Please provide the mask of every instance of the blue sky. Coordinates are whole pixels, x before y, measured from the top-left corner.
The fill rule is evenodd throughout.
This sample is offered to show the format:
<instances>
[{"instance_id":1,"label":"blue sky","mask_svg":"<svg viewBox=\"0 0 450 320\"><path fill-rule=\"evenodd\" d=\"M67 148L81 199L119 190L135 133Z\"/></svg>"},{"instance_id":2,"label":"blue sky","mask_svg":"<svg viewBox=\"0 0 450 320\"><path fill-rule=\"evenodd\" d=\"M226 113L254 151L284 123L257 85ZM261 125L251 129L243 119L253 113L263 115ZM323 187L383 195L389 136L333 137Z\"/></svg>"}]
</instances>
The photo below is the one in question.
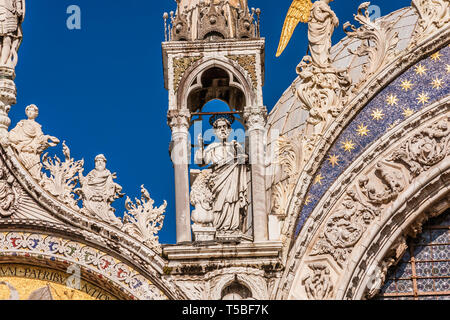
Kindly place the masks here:
<instances>
[{"instance_id":1,"label":"blue sky","mask_svg":"<svg viewBox=\"0 0 450 320\"><path fill-rule=\"evenodd\" d=\"M167 92L164 88L161 52L161 43L164 39L162 14L176 9L175 0L129 0L125 2L106 0L28 0L26 19L23 25L24 40L20 49L16 82L18 89L18 103L10 110L11 128L20 120L25 118L24 110L27 105L34 103L40 108L38 122L42 124L44 133L52 135L66 141L75 159L85 158L85 175L94 168L94 157L102 152L108 159L107 167L118 175L117 182L123 186L123 191L132 198L140 195L140 185L145 184L157 206L167 199L168 203L164 228L160 233L160 242L165 243L175 243L175 209L173 171L168 151L171 133L165 121L168 106ZM284 91L296 77L295 68L307 50L307 25L299 26L286 50L280 58L274 58L285 16L292 0L266 1L249 0L249 6L262 8L261 33L266 39L266 81L263 89L265 104L270 111ZM336 0L330 4L340 20L340 25L334 34L333 43L337 42L345 35L341 27L347 20L356 25L353 16L362 1L346 0ZM66 27L67 9L71 5L78 5L81 9L81 30L70 30ZM411 0L377 1L371 3L380 6L382 16L409 5ZM117 214L122 215L124 208L124 198L116 201ZM54 148L59 154L61 146Z\"/></svg>"}]
</instances>

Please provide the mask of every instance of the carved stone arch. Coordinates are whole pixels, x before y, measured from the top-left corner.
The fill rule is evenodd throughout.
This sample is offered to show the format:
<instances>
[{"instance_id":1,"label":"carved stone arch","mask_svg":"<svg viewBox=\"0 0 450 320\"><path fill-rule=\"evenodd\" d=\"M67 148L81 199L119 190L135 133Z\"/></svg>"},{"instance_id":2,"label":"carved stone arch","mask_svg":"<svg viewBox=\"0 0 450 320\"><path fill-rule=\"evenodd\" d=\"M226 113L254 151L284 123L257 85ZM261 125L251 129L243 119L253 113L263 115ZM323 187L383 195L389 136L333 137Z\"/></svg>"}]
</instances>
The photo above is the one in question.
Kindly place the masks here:
<instances>
[{"instance_id":1,"label":"carved stone arch","mask_svg":"<svg viewBox=\"0 0 450 320\"><path fill-rule=\"evenodd\" d=\"M185 299L185 295L179 291L175 285L170 281L163 279L164 269L167 262L152 249L137 239L125 233L121 230L102 221L85 215L63 203L51 195L43 188L39 184L21 164L12 148L8 146L0 148L0 166L9 172L14 177L15 182L26 196L26 201L21 202L17 212L6 218L0 216L0 239L5 232L14 230L23 234L30 233L65 239L76 239L84 246L90 247L114 258L117 262L126 264L136 272L136 276L147 279L170 299ZM21 262L26 263L28 256L34 254L43 256L45 252L27 252L26 248L22 248L14 253L23 258ZM4 261L5 255L0 258L0 264ZM49 259L55 258L50 252ZM105 279L109 279L107 275L102 275ZM15 252L12 247L8 252Z\"/></svg>"},{"instance_id":2,"label":"carved stone arch","mask_svg":"<svg viewBox=\"0 0 450 320\"><path fill-rule=\"evenodd\" d=\"M352 99L348 101L343 111L328 128L315 146L315 148L309 160L302 170L295 187L289 199L286 214L287 217L281 232L285 241L282 255L284 259L288 259L288 256L295 244L295 230L297 221L307 195L308 189L313 182L314 175L318 170L320 166L326 159L326 155L334 143L340 136L344 129L348 127L357 114L361 111L378 95L396 79L418 62L430 56L432 53L444 48L448 45L448 38L450 34L450 28L446 28L439 33L432 36L422 42L419 46L411 47L396 56L395 59L375 74L370 77L365 84Z\"/></svg>"},{"instance_id":3,"label":"carved stone arch","mask_svg":"<svg viewBox=\"0 0 450 320\"><path fill-rule=\"evenodd\" d=\"M277 299L308 299L315 287L306 289L305 275L312 274L310 268L322 283L329 282L328 288L333 288L331 295L322 297L333 299L361 299L367 294L366 285L374 275L366 274L368 269L379 266L386 267L384 260L398 241L417 221L437 213L429 208L436 204L448 203L450 174L450 97L446 97L425 108L390 130L380 139L375 142L344 171L319 202L306 222L289 255L286 265L286 269L278 286L278 290L273 297ZM435 152L424 157L421 152L433 146ZM437 211L447 209L446 204Z\"/></svg>"},{"instance_id":4,"label":"carved stone arch","mask_svg":"<svg viewBox=\"0 0 450 320\"><path fill-rule=\"evenodd\" d=\"M179 89L177 95L178 109L182 109L189 110L188 101L189 96L193 91L202 87L201 82L201 78L204 73L213 68L217 68L222 70L228 74L230 87L235 88L241 91L245 98L244 104L242 108L253 105L256 99L255 93L254 93L251 81L247 75L246 77L245 70L240 66L235 64L230 60L208 57L207 59L203 58L195 63L190 67L186 71L180 82Z\"/></svg>"},{"instance_id":5,"label":"carved stone arch","mask_svg":"<svg viewBox=\"0 0 450 320\"><path fill-rule=\"evenodd\" d=\"M407 248L406 239L410 236L414 237L420 233L422 225L430 219L440 215L450 208L450 192L448 188L450 177L450 164L448 160L439 168L429 173L429 179L424 179L416 185L411 186L406 192L407 196L392 205L392 214L383 226L376 226L368 232L368 236L361 244L361 253L352 267L348 269L349 273L342 283L338 291L337 299L345 299L360 300L374 297L378 292L386 276L389 267L396 263L402 256Z\"/></svg>"}]
</instances>

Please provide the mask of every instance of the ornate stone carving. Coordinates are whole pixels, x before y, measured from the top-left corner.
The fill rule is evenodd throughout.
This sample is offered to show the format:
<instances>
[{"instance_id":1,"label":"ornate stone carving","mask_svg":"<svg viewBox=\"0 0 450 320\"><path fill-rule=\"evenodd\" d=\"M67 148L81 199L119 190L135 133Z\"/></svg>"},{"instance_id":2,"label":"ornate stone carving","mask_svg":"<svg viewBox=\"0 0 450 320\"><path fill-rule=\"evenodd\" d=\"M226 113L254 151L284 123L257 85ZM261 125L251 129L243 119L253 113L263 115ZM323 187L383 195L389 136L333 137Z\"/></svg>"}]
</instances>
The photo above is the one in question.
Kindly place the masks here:
<instances>
[{"instance_id":1,"label":"ornate stone carving","mask_svg":"<svg viewBox=\"0 0 450 320\"><path fill-rule=\"evenodd\" d=\"M349 37L359 39L361 40L361 45L355 50L348 49L350 53L360 56L368 56L368 62L364 65L361 80L357 87L359 87L369 79L369 77L378 71L388 62L392 61L397 53L396 48L399 41L398 32L394 32L392 26L392 22L382 20L380 21L371 21L369 10L370 2L364 2L359 6L357 15L355 15L355 19L362 25L358 29L347 21L344 25L344 30Z\"/></svg>"},{"instance_id":2,"label":"ornate stone carving","mask_svg":"<svg viewBox=\"0 0 450 320\"><path fill-rule=\"evenodd\" d=\"M240 39L245 38L254 38L259 37L259 21L260 9L252 9L251 14L247 5L247 0L209 1L211 0L182 0L178 1L178 7L176 17L172 17L172 40L176 41L187 40L191 41L200 40L211 40L236 38ZM259 20L255 21L254 14L256 14Z\"/></svg>"},{"instance_id":3,"label":"ornate stone carving","mask_svg":"<svg viewBox=\"0 0 450 320\"><path fill-rule=\"evenodd\" d=\"M190 67L196 62L202 58L201 56L197 56L195 57L190 57L174 58L173 61L173 67L174 73L173 77L174 92L178 91L179 84L182 79L184 74L189 67Z\"/></svg>"},{"instance_id":4,"label":"ornate stone carving","mask_svg":"<svg viewBox=\"0 0 450 320\"><path fill-rule=\"evenodd\" d=\"M212 206L212 211L214 215L214 220L213 225L217 230L217 237L224 240L229 239L239 239L243 232L244 220L247 214L248 205L247 190L247 173L246 162L247 157L241 145L235 140L228 142L228 139L231 132L231 123L233 119L219 116L211 121L215 131L215 134L220 142L211 143L205 150L202 135L198 137L200 147L195 154L195 162L201 166L210 165L211 172L208 178L208 184L204 185L210 190Z\"/></svg>"},{"instance_id":5,"label":"ornate stone carving","mask_svg":"<svg viewBox=\"0 0 450 320\"><path fill-rule=\"evenodd\" d=\"M351 84L350 79L345 71L339 71L330 65L324 68L317 66L313 61L310 56L305 56L297 68L297 72L302 80L297 89L297 96L303 104L302 108L309 111L309 115L305 131L305 135L312 139L314 146L318 137L322 136L325 131L332 122L341 112L345 104L345 97Z\"/></svg>"},{"instance_id":6,"label":"ornate stone carving","mask_svg":"<svg viewBox=\"0 0 450 320\"><path fill-rule=\"evenodd\" d=\"M267 109L264 107L245 107L243 117L247 126L250 130L256 128L260 129L264 129L265 126L267 121Z\"/></svg>"},{"instance_id":7,"label":"ornate stone carving","mask_svg":"<svg viewBox=\"0 0 450 320\"><path fill-rule=\"evenodd\" d=\"M172 131L176 131L178 129L183 128L187 130L189 128L190 124L190 120L191 116L189 111L187 110L169 110L168 113L168 124Z\"/></svg>"},{"instance_id":8,"label":"ornate stone carving","mask_svg":"<svg viewBox=\"0 0 450 320\"><path fill-rule=\"evenodd\" d=\"M285 216L287 208L300 173L302 160L302 152L300 136L296 136L291 138L283 136L278 138L277 143L278 149L276 157L280 166L287 177L285 180L278 183L273 187L272 194L272 208L271 213L280 216Z\"/></svg>"},{"instance_id":9,"label":"ornate stone carving","mask_svg":"<svg viewBox=\"0 0 450 320\"><path fill-rule=\"evenodd\" d=\"M247 72L251 79L253 87L255 90L258 86L258 82L256 70L256 56L254 55L228 55L227 58L236 62L237 63Z\"/></svg>"},{"instance_id":10,"label":"ornate stone carving","mask_svg":"<svg viewBox=\"0 0 450 320\"><path fill-rule=\"evenodd\" d=\"M102 155L98 155L95 159L95 167L85 178L80 170L79 175L79 180L81 187L74 191L80 196L83 201L83 207L81 212L89 216L95 217L106 222L111 224L121 229L122 225L121 220L114 215L115 210L111 205L115 199L122 198L124 194L121 193L122 187L113 181L116 177L116 173L112 174L109 170L106 169L106 158Z\"/></svg>"},{"instance_id":11,"label":"ornate stone carving","mask_svg":"<svg viewBox=\"0 0 450 320\"><path fill-rule=\"evenodd\" d=\"M48 171L51 175L43 174L40 182L41 186L58 199L72 208L72 209L79 210L75 196L74 189L76 186L78 181L77 174L83 170L84 160L74 161L70 154L70 150L67 146L64 140L63 145L63 153L65 157L65 161L63 162L55 155L53 159L48 156L48 153L45 153L42 160L44 169Z\"/></svg>"},{"instance_id":12,"label":"ornate stone carving","mask_svg":"<svg viewBox=\"0 0 450 320\"><path fill-rule=\"evenodd\" d=\"M148 191L147 191L142 184L141 189L141 198L140 200L136 198L134 205L128 196L125 203L125 208L129 211L124 213L123 223L124 223L122 230L127 233L143 242L145 244L159 253L161 253L161 247L157 233L163 228L164 215L167 204L166 200L159 208L154 208L154 200L150 198Z\"/></svg>"},{"instance_id":13,"label":"ornate stone carving","mask_svg":"<svg viewBox=\"0 0 450 320\"><path fill-rule=\"evenodd\" d=\"M388 204L395 200L404 189L406 184L405 178L400 171L388 166L382 162L378 162L373 171L359 180L359 191L365 198L364 200L359 197L357 192L353 190L348 191L347 194L339 208L328 220L325 229L319 238L310 255L330 254L340 266L343 266L353 248L359 241L364 233L375 218L380 216L381 212L380 206Z\"/></svg>"},{"instance_id":14,"label":"ornate stone carving","mask_svg":"<svg viewBox=\"0 0 450 320\"><path fill-rule=\"evenodd\" d=\"M307 297L311 300L324 300L329 299L333 296L333 292L334 288L331 280L329 268L325 265L320 263L313 263L308 266L313 273L309 275L302 279L302 285L304 285Z\"/></svg>"},{"instance_id":15,"label":"ornate stone carving","mask_svg":"<svg viewBox=\"0 0 450 320\"><path fill-rule=\"evenodd\" d=\"M399 149L395 150L392 155L388 158L388 161L400 163L407 167L411 174L411 178L415 178L420 174L444 159L449 154L450 136L450 129L448 121L448 118L435 123L430 127L423 129L418 133L401 145Z\"/></svg>"},{"instance_id":16,"label":"ornate stone carving","mask_svg":"<svg viewBox=\"0 0 450 320\"><path fill-rule=\"evenodd\" d=\"M337 211L329 218L324 231L322 232L311 253L312 256L326 254L330 254L339 265L342 266L355 245L361 238L368 225L377 217L380 215L380 210L375 208L367 203L363 203L358 197L354 191L348 191L346 197Z\"/></svg>"},{"instance_id":17,"label":"ornate stone carving","mask_svg":"<svg viewBox=\"0 0 450 320\"><path fill-rule=\"evenodd\" d=\"M191 204L196 208L192 213L191 218L194 223L192 227L194 235L195 241L213 241L215 238L216 229L213 225L214 221L213 204L214 199L211 189L212 191L213 182L211 181L212 175L212 170L208 169L200 171L191 170L191 176L194 181L191 188L190 198Z\"/></svg>"},{"instance_id":18,"label":"ornate stone carving","mask_svg":"<svg viewBox=\"0 0 450 320\"><path fill-rule=\"evenodd\" d=\"M396 199L399 194L404 190L405 184L404 178L401 172L394 170L381 162L376 165L375 174L383 184L377 183L371 183L369 178L367 175L359 180L359 186L362 193L367 199L369 203L377 206L389 203Z\"/></svg>"},{"instance_id":19,"label":"ornate stone carving","mask_svg":"<svg viewBox=\"0 0 450 320\"><path fill-rule=\"evenodd\" d=\"M22 39L22 34L21 25L24 19L25 13L25 0L0 0L0 16L2 17L0 21L0 36L1 40L0 61L0 66L4 66L13 69L15 68L18 59L17 52Z\"/></svg>"},{"instance_id":20,"label":"ornate stone carving","mask_svg":"<svg viewBox=\"0 0 450 320\"><path fill-rule=\"evenodd\" d=\"M418 23L413 35L413 39L410 46L414 46L424 39L442 28L447 25L450 20L450 5L448 0L412 0L411 6L418 12L419 18Z\"/></svg>"},{"instance_id":21,"label":"ornate stone carving","mask_svg":"<svg viewBox=\"0 0 450 320\"><path fill-rule=\"evenodd\" d=\"M15 213L16 213L20 205L21 200L22 196L21 190L13 176L9 174L7 170L0 166L0 218L6 218L10 217Z\"/></svg>"},{"instance_id":22,"label":"ornate stone carving","mask_svg":"<svg viewBox=\"0 0 450 320\"><path fill-rule=\"evenodd\" d=\"M18 123L16 127L9 132L9 141L18 154L18 157L21 162L34 178L39 181L41 178L42 174L41 170L42 166L40 157L43 151L50 147L56 146L60 141L56 138L48 135L44 135L41 128L41 125L35 121L38 115L38 108L34 105L29 105L25 111L28 118L27 120L23 120Z\"/></svg>"}]
</instances>

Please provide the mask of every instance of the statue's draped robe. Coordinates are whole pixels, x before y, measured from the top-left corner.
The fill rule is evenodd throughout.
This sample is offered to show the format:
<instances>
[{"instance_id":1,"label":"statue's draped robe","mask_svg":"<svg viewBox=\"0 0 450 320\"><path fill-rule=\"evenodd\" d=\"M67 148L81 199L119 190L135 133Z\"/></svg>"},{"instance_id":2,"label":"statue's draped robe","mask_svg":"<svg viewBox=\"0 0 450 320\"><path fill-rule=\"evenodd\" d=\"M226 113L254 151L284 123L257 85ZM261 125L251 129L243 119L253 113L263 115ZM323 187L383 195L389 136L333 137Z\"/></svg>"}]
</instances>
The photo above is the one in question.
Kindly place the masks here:
<instances>
[{"instance_id":1,"label":"statue's draped robe","mask_svg":"<svg viewBox=\"0 0 450 320\"><path fill-rule=\"evenodd\" d=\"M214 225L218 231L233 232L239 231L241 226L241 219L245 213L247 205L247 179L246 166L243 160L244 152L241 146L235 142L228 142L224 143L213 143L206 148L205 153L205 164L211 164L212 174L211 181L212 185L211 189L214 199L213 203Z\"/></svg>"},{"instance_id":2,"label":"statue's draped robe","mask_svg":"<svg viewBox=\"0 0 450 320\"><path fill-rule=\"evenodd\" d=\"M113 180L113 176L109 170L105 169L101 171L94 168L83 180L82 192L84 192L83 209L88 211L92 216L98 216L107 221L118 222L118 220L114 214L114 210L109 204L115 196L117 190L120 191L119 187Z\"/></svg>"},{"instance_id":3,"label":"statue's draped robe","mask_svg":"<svg viewBox=\"0 0 450 320\"><path fill-rule=\"evenodd\" d=\"M14 146L19 153L19 156L22 162L34 177L38 177L40 174L41 166L40 157L40 153L48 147L48 136L44 135L40 124L33 120L27 119L29 120L23 120L18 123L16 127L9 132L9 140Z\"/></svg>"},{"instance_id":4,"label":"statue's draped robe","mask_svg":"<svg viewBox=\"0 0 450 320\"><path fill-rule=\"evenodd\" d=\"M329 6L329 5L322 1L316 1L313 5L308 26L309 49L312 60L318 67L327 68L330 64L329 56L331 47L332 46L331 37L337 24L337 18Z\"/></svg>"}]
</instances>

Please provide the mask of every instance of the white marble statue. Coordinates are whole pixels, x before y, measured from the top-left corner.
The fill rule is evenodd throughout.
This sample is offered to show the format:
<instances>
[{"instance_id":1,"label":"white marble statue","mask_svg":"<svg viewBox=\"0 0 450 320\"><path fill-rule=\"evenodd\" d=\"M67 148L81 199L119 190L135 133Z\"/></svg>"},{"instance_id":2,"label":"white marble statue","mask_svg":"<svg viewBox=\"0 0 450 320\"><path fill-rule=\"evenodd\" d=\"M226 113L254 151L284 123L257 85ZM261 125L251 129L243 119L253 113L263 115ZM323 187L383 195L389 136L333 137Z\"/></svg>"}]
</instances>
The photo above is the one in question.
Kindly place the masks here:
<instances>
[{"instance_id":1,"label":"white marble statue","mask_svg":"<svg viewBox=\"0 0 450 320\"><path fill-rule=\"evenodd\" d=\"M36 105L29 105L25 111L28 118L27 120L21 120L14 129L9 132L9 141L18 153L19 159L26 168L35 179L40 180L42 174L41 171L42 166L40 157L43 151L50 147L56 146L60 141L55 137L44 135L40 124L35 121L39 113L39 111Z\"/></svg>"},{"instance_id":2,"label":"white marble statue","mask_svg":"<svg viewBox=\"0 0 450 320\"><path fill-rule=\"evenodd\" d=\"M122 187L113 181L116 177L115 173L112 174L106 167L106 160L105 156L101 154L95 158L95 167L85 178L80 170L79 175L79 180L81 188L75 190L76 193L79 194L83 201L83 207L82 212L86 214L97 218L118 227L123 226L119 218L114 215L115 209L111 207L112 202L117 199L123 197L122 191Z\"/></svg>"},{"instance_id":3,"label":"white marble statue","mask_svg":"<svg viewBox=\"0 0 450 320\"><path fill-rule=\"evenodd\" d=\"M0 0L0 35L1 39L0 62L0 66L4 66L14 68L17 63L17 51L22 38L21 24L23 21L25 13L25 0Z\"/></svg>"},{"instance_id":4,"label":"white marble statue","mask_svg":"<svg viewBox=\"0 0 450 320\"><path fill-rule=\"evenodd\" d=\"M210 165L211 174L209 186L212 194L212 209L214 216L214 220L213 225L219 234L230 235L240 234L243 218L245 217L248 205L247 196L246 155L241 145L236 140L228 141L229 136L231 132L231 120L224 117L218 117L213 123L215 134L219 141L212 143L204 150L203 139L199 136L200 149L195 153L195 161L204 165Z\"/></svg>"},{"instance_id":5,"label":"white marble statue","mask_svg":"<svg viewBox=\"0 0 450 320\"><path fill-rule=\"evenodd\" d=\"M335 28L339 26L339 21L336 15L330 7L329 3L334 0L322 0L314 2L310 14L310 19L308 25L308 35L310 55L314 64L319 67L324 68L328 67L331 63L330 58L330 50L332 46L331 38Z\"/></svg>"},{"instance_id":6,"label":"white marble statue","mask_svg":"<svg viewBox=\"0 0 450 320\"><path fill-rule=\"evenodd\" d=\"M299 22L308 23L308 33L309 49L312 62L316 67L322 68L326 68L331 64L330 59L330 50L332 45L331 38L335 29L339 24L338 18L328 4L334 0L321 0L313 2L310 0L294 0L289 9L283 28L276 56L280 56L288 44L292 36L295 29Z\"/></svg>"}]
</instances>

